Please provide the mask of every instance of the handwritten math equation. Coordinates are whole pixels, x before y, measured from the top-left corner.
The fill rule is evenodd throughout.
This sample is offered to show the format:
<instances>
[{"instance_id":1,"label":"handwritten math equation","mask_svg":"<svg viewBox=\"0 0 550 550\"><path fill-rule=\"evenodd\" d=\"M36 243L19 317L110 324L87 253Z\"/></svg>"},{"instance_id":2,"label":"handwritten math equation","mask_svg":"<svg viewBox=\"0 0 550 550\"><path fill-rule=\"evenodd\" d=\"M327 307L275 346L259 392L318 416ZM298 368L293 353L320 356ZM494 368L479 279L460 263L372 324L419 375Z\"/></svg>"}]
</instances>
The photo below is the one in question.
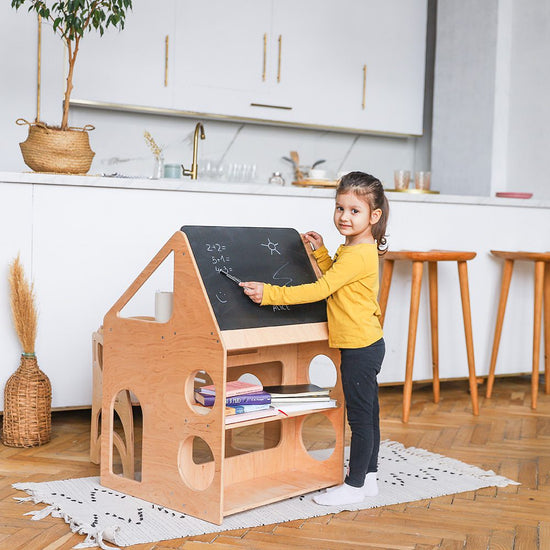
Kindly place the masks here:
<instances>
[{"instance_id":1,"label":"handwritten math equation","mask_svg":"<svg viewBox=\"0 0 550 550\"><path fill-rule=\"evenodd\" d=\"M228 248L226 244L215 242L205 243L206 251L210 253L210 262L216 273L223 271L230 273L234 272L231 262L231 256L228 252ZM283 273L289 263L288 261L278 267L272 275L271 281L265 281L281 286L287 286L292 283L293 278ZM272 241L268 236L267 242L259 243L259 248L263 247L264 252L269 252L269 256L278 255L282 255L278 248L279 243ZM218 301L223 304L228 303L230 299L229 295L225 291L218 289L215 295ZM291 307L287 305L275 305L271 306L273 311L290 311Z\"/></svg>"}]
</instances>

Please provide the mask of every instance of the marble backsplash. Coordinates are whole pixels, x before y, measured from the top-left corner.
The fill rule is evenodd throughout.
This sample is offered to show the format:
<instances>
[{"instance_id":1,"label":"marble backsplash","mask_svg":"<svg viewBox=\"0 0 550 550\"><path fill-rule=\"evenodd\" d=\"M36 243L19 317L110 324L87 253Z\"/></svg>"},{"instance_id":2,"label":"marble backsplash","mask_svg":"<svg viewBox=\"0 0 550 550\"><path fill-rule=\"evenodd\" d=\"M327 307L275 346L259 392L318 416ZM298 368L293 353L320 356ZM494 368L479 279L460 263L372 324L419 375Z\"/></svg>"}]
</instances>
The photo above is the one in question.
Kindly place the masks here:
<instances>
[{"instance_id":1,"label":"marble backsplash","mask_svg":"<svg viewBox=\"0 0 550 550\"><path fill-rule=\"evenodd\" d=\"M214 120L203 120L206 138L199 141L199 179L218 179L222 181L246 180L265 185L274 171L280 171L288 184L293 180L293 168L283 157L288 157L292 149L300 154L300 163L308 166L317 160L324 159L322 166L330 177L336 177L339 171L360 170L369 172L391 185L395 168L404 168L414 170L429 169L429 159L418 152L426 149L421 142L427 138L375 136ZM96 154L89 174L114 173L130 176L151 177L155 166L153 155L144 138L144 131L148 131L162 150L165 164L184 164L187 169L191 166L194 128L199 119L100 110L85 108L72 108L72 125L93 124L96 128L90 135L91 145ZM222 166L222 175L216 170Z\"/></svg>"}]
</instances>

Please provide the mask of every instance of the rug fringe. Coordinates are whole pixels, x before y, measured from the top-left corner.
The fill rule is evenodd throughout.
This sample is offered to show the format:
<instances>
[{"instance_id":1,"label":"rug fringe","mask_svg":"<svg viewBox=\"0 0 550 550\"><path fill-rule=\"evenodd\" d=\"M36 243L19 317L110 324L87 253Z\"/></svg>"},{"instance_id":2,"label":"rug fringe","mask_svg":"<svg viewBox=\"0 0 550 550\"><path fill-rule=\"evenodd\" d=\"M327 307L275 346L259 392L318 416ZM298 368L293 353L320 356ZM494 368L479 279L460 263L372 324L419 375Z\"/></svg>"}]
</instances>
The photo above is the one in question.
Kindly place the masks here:
<instances>
[{"instance_id":1,"label":"rug fringe","mask_svg":"<svg viewBox=\"0 0 550 550\"><path fill-rule=\"evenodd\" d=\"M42 509L31 511L24 514L31 517L31 521L38 521L50 515L55 518L62 518L69 526L72 532L77 534L86 535L86 539L82 542L73 547L73 549L80 549L98 547L102 550L121 550L120 548L106 544L105 540L112 542L119 527L107 528L90 532L85 530L83 526L79 524L68 515L62 512L58 505L49 505ZM32 496L26 497L14 497L14 500L21 502L27 502L31 501L36 504L48 503L39 495L37 491L29 487L24 483L11 484L16 489L28 492Z\"/></svg>"},{"instance_id":2,"label":"rug fringe","mask_svg":"<svg viewBox=\"0 0 550 550\"><path fill-rule=\"evenodd\" d=\"M120 548L105 544L104 537L105 531L97 531L92 533L88 533L85 540L73 547L74 550L87 548L98 547L104 550L121 550Z\"/></svg>"},{"instance_id":3,"label":"rug fringe","mask_svg":"<svg viewBox=\"0 0 550 550\"><path fill-rule=\"evenodd\" d=\"M398 442L384 439L381 443L385 448L405 453L421 458L426 461L426 465L436 465L439 467L447 467L452 468L460 473L472 476L480 480L486 480L490 479L493 484L499 487L504 487L508 485L520 485L520 483L499 475L491 470L484 470L480 468L443 455L438 454L424 449L413 447L406 447L402 444Z\"/></svg>"}]
</instances>

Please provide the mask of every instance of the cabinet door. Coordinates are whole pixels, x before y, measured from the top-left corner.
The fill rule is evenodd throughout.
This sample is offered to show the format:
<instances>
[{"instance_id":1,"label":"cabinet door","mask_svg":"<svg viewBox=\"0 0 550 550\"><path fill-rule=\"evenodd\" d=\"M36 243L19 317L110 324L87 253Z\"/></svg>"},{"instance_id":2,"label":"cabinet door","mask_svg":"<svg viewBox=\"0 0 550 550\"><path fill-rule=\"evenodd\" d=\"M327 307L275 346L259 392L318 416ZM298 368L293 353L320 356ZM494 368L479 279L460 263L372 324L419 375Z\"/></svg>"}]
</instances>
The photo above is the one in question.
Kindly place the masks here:
<instances>
[{"instance_id":1,"label":"cabinet door","mask_svg":"<svg viewBox=\"0 0 550 550\"><path fill-rule=\"evenodd\" d=\"M357 0L275 0L236 0L229 2L222 0L210 0L199 3L192 0L183 0L178 3L178 25L176 83L174 108L230 116L239 116L267 121L322 125L332 125L340 122L339 111L341 102L349 103L348 96L360 96L360 74L353 90L347 85L359 63L349 54L360 51L362 31L358 20L352 16ZM349 34L350 20L357 23L358 32Z\"/></svg>"},{"instance_id":2,"label":"cabinet door","mask_svg":"<svg viewBox=\"0 0 550 550\"><path fill-rule=\"evenodd\" d=\"M177 62L173 108L184 110L231 116L253 116L254 108L250 105L256 97L259 103L264 101L269 85L267 76L270 71L271 56L269 51L271 40L271 0L204 0L200 2L193 0L178 0L177 5L178 36L176 46Z\"/></svg>"},{"instance_id":3,"label":"cabinet door","mask_svg":"<svg viewBox=\"0 0 550 550\"><path fill-rule=\"evenodd\" d=\"M350 124L350 117L345 118L340 114L354 103L360 104L361 92L360 53L363 47L364 22L359 14L363 11L361 3L354 0L301 0L297 2L290 0L278 0L274 5L274 36L281 37L282 43L279 81L272 91L272 101L291 106L293 110L288 113L288 119L299 123L324 126L342 126Z\"/></svg>"},{"instance_id":4,"label":"cabinet door","mask_svg":"<svg viewBox=\"0 0 550 550\"><path fill-rule=\"evenodd\" d=\"M112 103L145 106L170 107L172 103L172 81L174 61L173 50L175 24L175 0L134 0L132 9L127 14L124 30L120 31L109 28L102 37L98 33L92 32L83 38L76 65L73 98Z\"/></svg>"},{"instance_id":5,"label":"cabinet door","mask_svg":"<svg viewBox=\"0 0 550 550\"><path fill-rule=\"evenodd\" d=\"M348 125L357 124L360 128L388 133L422 134L426 38L427 0L416 0L412 2L404 2L400 0L387 0L383 2L368 0L363 3L365 30L358 71L364 70L364 90L362 94L360 108L346 114Z\"/></svg>"}]
</instances>

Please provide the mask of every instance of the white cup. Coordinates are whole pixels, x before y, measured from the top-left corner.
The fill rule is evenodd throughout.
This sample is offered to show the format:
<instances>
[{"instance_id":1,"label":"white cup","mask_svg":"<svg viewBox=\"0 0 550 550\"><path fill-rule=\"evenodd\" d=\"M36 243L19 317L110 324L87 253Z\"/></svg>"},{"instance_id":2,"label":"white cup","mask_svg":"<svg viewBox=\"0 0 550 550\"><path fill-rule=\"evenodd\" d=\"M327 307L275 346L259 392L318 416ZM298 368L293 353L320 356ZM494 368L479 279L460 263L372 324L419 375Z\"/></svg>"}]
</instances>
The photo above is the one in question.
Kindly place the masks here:
<instances>
[{"instance_id":1,"label":"white cup","mask_svg":"<svg viewBox=\"0 0 550 550\"><path fill-rule=\"evenodd\" d=\"M309 172L309 178L315 180L317 180L326 179L327 175L327 171L322 169L310 169Z\"/></svg>"},{"instance_id":2,"label":"white cup","mask_svg":"<svg viewBox=\"0 0 550 550\"><path fill-rule=\"evenodd\" d=\"M163 291L157 291L155 294L155 321L158 322L164 323L169 321L172 315L173 307L173 292Z\"/></svg>"}]
</instances>

